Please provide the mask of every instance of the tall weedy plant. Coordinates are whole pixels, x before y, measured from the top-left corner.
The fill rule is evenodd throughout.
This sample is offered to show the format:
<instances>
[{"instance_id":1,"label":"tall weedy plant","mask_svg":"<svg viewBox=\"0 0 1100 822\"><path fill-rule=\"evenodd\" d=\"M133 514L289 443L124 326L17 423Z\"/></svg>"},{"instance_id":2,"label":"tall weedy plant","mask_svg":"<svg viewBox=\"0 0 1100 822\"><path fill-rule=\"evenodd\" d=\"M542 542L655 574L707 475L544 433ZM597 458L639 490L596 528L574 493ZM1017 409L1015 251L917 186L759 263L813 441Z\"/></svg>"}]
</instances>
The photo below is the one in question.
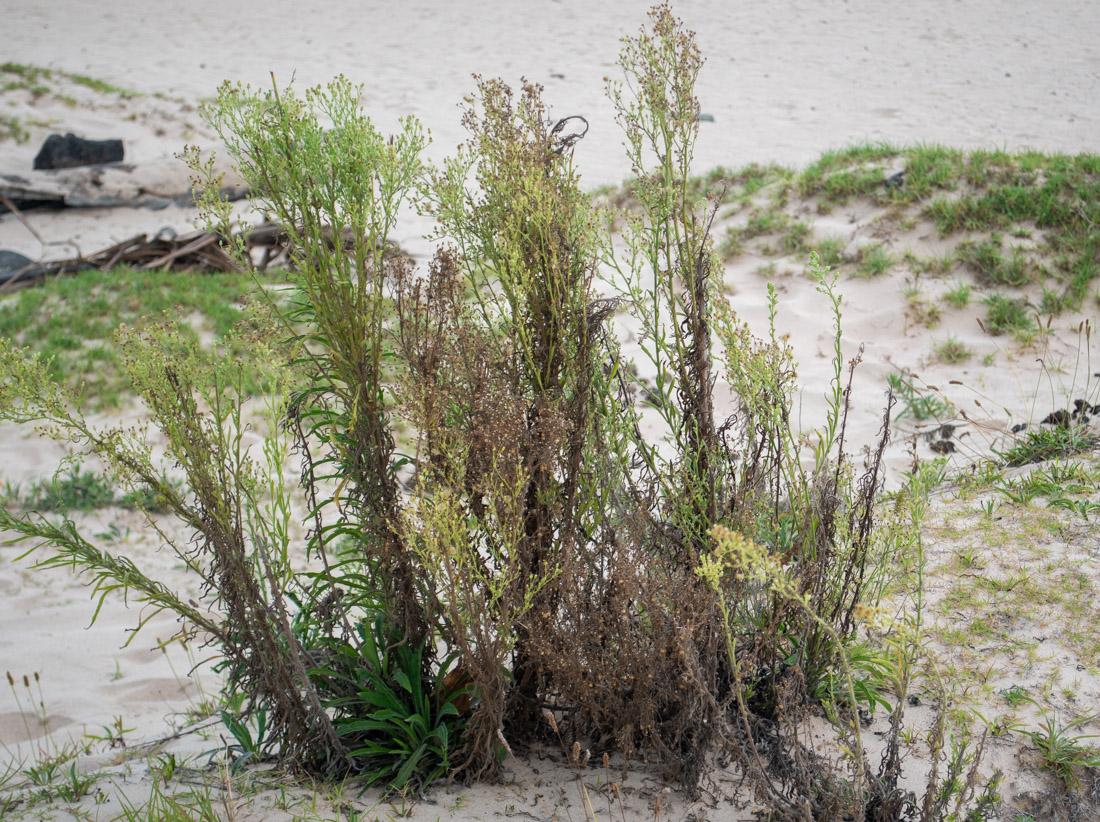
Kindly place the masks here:
<instances>
[{"instance_id":1,"label":"tall weedy plant","mask_svg":"<svg viewBox=\"0 0 1100 822\"><path fill-rule=\"evenodd\" d=\"M236 167L250 188L253 204L278 220L288 234L298 296L291 308L280 312L309 382L291 401L291 419L304 460L303 480L315 518L311 544L327 562L327 544L342 536L357 544L358 558L347 567L342 582L351 591L361 590L368 603L381 591L387 608L415 646L430 633L420 605L415 568L397 530L399 509L398 466L390 423L389 367L392 356L385 328L385 281L401 263L389 241L400 209L414 193L422 170L420 155L428 139L415 119L407 118L392 140L381 134L359 108L360 91L342 76L324 88L308 89L303 98L279 88L260 94L227 83L202 111L226 145ZM227 229L232 215L207 164L192 149L188 155L205 192L203 203L212 221ZM244 247L238 239L238 251L245 265Z\"/></svg>"},{"instance_id":2,"label":"tall weedy plant","mask_svg":"<svg viewBox=\"0 0 1100 822\"><path fill-rule=\"evenodd\" d=\"M520 517L520 528L513 536L496 510L498 546L508 545L506 564L523 594L512 599L532 612L524 621L507 621L515 630L512 666L514 685L507 725L527 736L540 718L539 699L546 686L546 669L536 660L531 643L536 632L558 630L553 578L576 561L579 550L599 530L605 511L595 502L610 478L599 475L601 414L608 381L600 368L604 358L600 324L610 305L593 298L592 283L598 257L596 222L588 198L581 193L572 163L572 148L588 128L582 118L550 119L537 86L525 83L517 96L500 81L479 79L476 99L463 116L471 139L435 178L430 201L442 235L455 243L459 252L455 257L482 328L475 334L467 321L464 339L489 352L480 393L465 404L462 419L481 421L458 441L428 433L430 462L453 465L470 481L471 456L477 454L478 474L506 494L509 510ZM492 457L479 442L489 432L496 436ZM467 493L472 511L482 523L483 504ZM487 403L501 412L496 419L483 419ZM466 366L448 371L474 378Z\"/></svg>"},{"instance_id":3,"label":"tall weedy plant","mask_svg":"<svg viewBox=\"0 0 1100 822\"><path fill-rule=\"evenodd\" d=\"M416 786L449 770L474 778L494 775L512 740L566 731L600 749L651 753L693 789L719 746L729 752L779 819L839 818L867 807L868 779L859 736L857 703L880 704L884 664L870 647L856 653L860 618L878 597L886 560L912 540L912 527L881 528L875 518L888 420L859 477L843 442L854 358L845 379L838 292L816 262L810 265L835 316L833 380L824 423L807 438L791 428L794 358L773 327L765 340L752 335L720 294L710 232L716 207L692 195L691 160L698 133L695 83L703 62L692 35L661 5L619 56L626 81L608 85L635 172L636 207L623 215L626 253L615 253L572 165L572 151L588 127L580 117L551 118L536 84L518 90L481 77L463 118L471 139L442 169L429 172L419 159L427 138L413 119L386 140L359 111L359 91L342 78L303 95L225 85L204 113L222 136L258 207L281 221L289 237L294 295L267 299L282 342L261 357L290 364L270 387L285 428L273 428L261 462L243 447L242 391L229 362L211 363L164 330L122 335L131 375L188 480L184 496L154 471L148 444L120 430L94 433L34 361L15 350L0 357L0 415L17 420L45 419L105 458L123 479L153 488L198 537L196 551L179 551L206 584L213 615L177 597L123 560L95 550L69 525L0 513L0 524L49 543L93 573L100 592L122 585L218 641L230 663L231 683L271 718L282 751L296 766ZM411 203L436 216L443 245L424 274L391 246L398 211ZM622 304L639 323L639 355L657 383L645 410L633 407L630 376L607 319ZM825 706L850 754L826 764L801 737L801 724L814 700ZM299 450L308 538L300 547L289 540L293 492L280 479L289 437ZM211 221L227 229L232 217L208 162L189 149ZM715 409L716 346L739 407L721 422ZM602 262L622 298L599 299L593 281ZM897 804L895 754L878 795Z\"/></svg>"},{"instance_id":4,"label":"tall weedy plant","mask_svg":"<svg viewBox=\"0 0 1100 822\"><path fill-rule=\"evenodd\" d=\"M657 442L636 439L639 457L660 490L659 517L669 546L681 563L692 564L707 548L707 531L719 518L723 501L719 476L724 458L714 411L710 305L721 298L714 276L720 269L709 233L716 211L697 200L690 188L692 159L698 134L699 103L693 92L703 60L691 32L686 32L665 5L650 12L652 29L625 40L619 61L628 80L608 83L608 93L626 137L626 148L636 179L633 189L639 208L626 214L623 235L628 248L624 259L610 252L607 256L618 275L611 285L624 290L641 325L640 351L654 373L656 386L654 406L674 447L668 455Z\"/></svg>"},{"instance_id":5,"label":"tall weedy plant","mask_svg":"<svg viewBox=\"0 0 1100 822\"><path fill-rule=\"evenodd\" d=\"M75 398L48 379L45 364L15 348L0 354L0 416L10 420L46 422L50 435L68 441L103 460L119 482L130 489L151 492L193 535L189 547L176 543L147 512L146 521L199 577L209 597L206 607L192 604L151 578L129 559L115 556L85 540L71 521L55 522L33 512L19 515L0 508L0 525L39 545L51 544L59 551L43 565L71 564L90 576L100 601L111 591L132 592L151 608L143 622L159 610L173 610L184 622L179 638L199 633L219 646L229 666L231 683L245 692L253 706L268 708L284 754L292 761L323 770L345 768L343 748L308 676L309 658L291 629L291 611L283 592L291 576L286 509L268 504L265 491L279 486L282 467L277 429L264 452L268 460L256 461L242 440L249 426L243 410L244 364L221 361L167 324L153 325L141 332L121 329L117 337L128 377L148 407L151 421L166 437L166 461L183 471L187 494L166 479L165 467L153 459L146 426L93 428L76 407ZM288 371L268 370L267 387L278 397ZM263 347L260 362L277 363L274 349Z\"/></svg>"}]
</instances>

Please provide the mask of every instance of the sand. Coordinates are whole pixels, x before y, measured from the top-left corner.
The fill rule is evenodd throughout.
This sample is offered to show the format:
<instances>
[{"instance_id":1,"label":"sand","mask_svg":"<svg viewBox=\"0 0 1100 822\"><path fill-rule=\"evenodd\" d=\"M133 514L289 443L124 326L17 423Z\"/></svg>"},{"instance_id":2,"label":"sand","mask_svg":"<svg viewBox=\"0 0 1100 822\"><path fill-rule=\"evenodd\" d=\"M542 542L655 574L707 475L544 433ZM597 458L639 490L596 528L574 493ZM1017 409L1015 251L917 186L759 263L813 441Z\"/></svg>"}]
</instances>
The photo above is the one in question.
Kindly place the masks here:
<instances>
[{"instance_id":1,"label":"sand","mask_svg":"<svg viewBox=\"0 0 1100 822\"><path fill-rule=\"evenodd\" d=\"M289 0L163 4L136 2L30 4L7 1L3 10L4 59L89 76L142 93L123 99L57 80L76 105L20 92L0 95L0 111L30 121L28 143L0 142L0 174L25 175L45 134L69 130L90 138L123 137L132 171L109 179L108 188L170 196L187 191L187 175L174 156L186 142L215 147L195 108L226 78L264 86L274 77L303 88L342 73L364 86L365 109L385 130L410 113L432 130L432 158L447 157L462 140L458 104L472 89L471 73L541 82L554 115L584 115L592 128L574 153L586 188L619 184L630 171L604 90L604 77L614 76L619 37L639 29L647 4L634 2L438 3L330 2L312 12ZM698 90L702 110L714 119L701 124L696 169L764 161L803 166L830 148L862 141L1075 152L1100 150L1100 18L1090 2L974 3L922 0L898 6L838 2L726 3L715 0L675 4L707 59ZM38 672L53 745L98 733L121 716L128 747L162 738L203 695L182 652L169 659L149 646L174 627L166 618L120 650L138 616L118 602L108 602L94 627L87 627L93 608L78 580L31 571L15 547L0 547L0 665L19 678ZM1071 329L1096 313L1094 302L1079 315L1064 315L1042 348L1023 349L980 332L978 306L951 316L950 328L929 328L916 321L903 293L905 274L898 270L872 280L844 279L846 357L866 345L855 393L868 399L853 410L853 442L869 442L877 429L886 374L914 370L974 419L956 466L998 442L1011 424L1043 416L1060 398L1088 384L1097 365ZM195 212L173 205L161 209L87 208L26 214L34 233L8 213L0 218L0 247L51 260L98 249L142 231L191 230ZM444 792L412 808L413 819L472 819L524 813L530 818L583 817L572 773L558 764L529 763L512 769L513 785ZM831 327L819 295L804 280L801 263L780 257L771 280L783 298L779 330L790 334L800 365L804 420L817 420L829 377ZM927 224L881 238L875 213L853 207L817 219L816 232L842 237L852 250L874 239L901 253L941 254L940 240ZM738 819L717 785L704 803L692 803L639 767L627 814L650 817L657 797L664 797L663 818ZM50 475L65 452L26 431L0 426L0 479L15 483ZM738 312L759 322L768 280L755 272L767 259L752 249L729 264L725 279ZM28 701L19 683L14 692L0 690L0 739L11 756L26 756L49 737L24 723ZM909 463L908 437L925 460L931 456L919 425L902 423L889 461L894 482ZM150 535L131 531L132 548L182 585L187 583ZM969 364L936 363L932 346L949 334L976 351ZM148 771L132 764L116 766L116 784L130 784L136 798L149 789ZM87 518L88 531L133 525L120 510L106 509ZM422 259L431 251L414 221L396 239ZM1078 706L1100 699L1093 674L1079 674ZM260 805L236 818L287 818L295 813ZM933 301L954 283L943 277L920 284ZM172 742L191 754L217 744L193 740ZM82 767L110 764L117 751L97 749L99 758ZM118 805L106 804L96 818L112 819ZM1020 770L1012 748L1001 767ZM1096 554L1080 561L1095 579ZM397 810L381 805L371 813L382 819ZM532 784L546 796L532 805Z\"/></svg>"}]
</instances>

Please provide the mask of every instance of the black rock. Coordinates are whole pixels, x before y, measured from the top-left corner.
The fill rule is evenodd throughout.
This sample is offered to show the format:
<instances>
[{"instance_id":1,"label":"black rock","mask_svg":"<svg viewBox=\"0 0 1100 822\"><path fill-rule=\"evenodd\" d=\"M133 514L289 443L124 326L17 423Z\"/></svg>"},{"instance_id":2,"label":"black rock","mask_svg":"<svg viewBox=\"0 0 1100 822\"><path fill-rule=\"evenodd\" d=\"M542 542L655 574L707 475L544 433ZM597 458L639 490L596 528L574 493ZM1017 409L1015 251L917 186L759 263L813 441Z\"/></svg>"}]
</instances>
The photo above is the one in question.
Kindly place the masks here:
<instances>
[{"instance_id":1,"label":"black rock","mask_svg":"<svg viewBox=\"0 0 1100 822\"><path fill-rule=\"evenodd\" d=\"M944 455L953 453L957 450L953 441L942 439L934 442L929 446L934 453Z\"/></svg>"},{"instance_id":2,"label":"black rock","mask_svg":"<svg viewBox=\"0 0 1100 822\"><path fill-rule=\"evenodd\" d=\"M1027 423L1020 423L1015 425L1011 429L1011 433L1016 434L1025 431L1028 427Z\"/></svg>"},{"instance_id":3,"label":"black rock","mask_svg":"<svg viewBox=\"0 0 1100 822\"><path fill-rule=\"evenodd\" d=\"M1064 409L1053 411L1042 420L1040 424L1045 424L1054 425L1062 427L1068 427L1072 421L1072 417L1069 411Z\"/></svg>"},{"instance_id":4,"label":"black rock","mask_svg":"<svg viewBox=\"0 0 1100 822\"><path fill-rule=\"evenodd\" d=\"M925 433L925 437L928 442L934 442L938 440L950 440L954 434L955 430L955 425L946 423Z\"/></svg>"},{"instance_id":5,"label":"black rock","mask_svg":"<svg viewBox=\"0 0 1100 822\"><path fill-rule=\"evenodd\" d=\"M0 249L0 276L17 271L33 263L31 259L15 252Z\"/></svg>"},{"instance_id":6,"label":"black rock","mask_svg":"<svg viewBox=\"0 0 1100 822\"><path fill-rule=\"evenodd\" d=\"M896 173L886 178L884 183L887 190L895 189L899 189L904 185L905 177L905 170Z\"/></svg>"},{"instance_id":7,"label":"black rock","mask_svg":"<svg viewBox=\"0 0 1100 822\"><path fill-rule=\"evenodd\" d=\"M35 158L33 167L37 170L54 170L123 161L124 156L123 143L118 139L97 141L84 139L69 133L63 136L52 134L47 138Z\"/></svg>"}]
</instances>

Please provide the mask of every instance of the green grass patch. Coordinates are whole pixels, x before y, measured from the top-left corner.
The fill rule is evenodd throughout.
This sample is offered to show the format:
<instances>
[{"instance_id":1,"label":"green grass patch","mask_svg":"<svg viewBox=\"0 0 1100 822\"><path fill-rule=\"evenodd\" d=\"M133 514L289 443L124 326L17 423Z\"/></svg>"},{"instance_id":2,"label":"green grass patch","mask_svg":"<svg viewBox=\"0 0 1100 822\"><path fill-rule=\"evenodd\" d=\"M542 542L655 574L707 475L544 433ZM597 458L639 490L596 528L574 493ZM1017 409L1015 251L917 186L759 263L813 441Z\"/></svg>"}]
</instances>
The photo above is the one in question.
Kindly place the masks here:
<instances>
[{"instance_id":1,"label":"green grass patch","mask_svg":"<svg viewBox=\"0 0 1100 822\"><path fill-rule=\"evenodd\" d=\"M973 355L973 350L953 336L949 337L934 344L933 349L937 359L941 362L952 364L962 363L970 359Z\"/></svg>"},{"instance_id":2,"label":"green grass patch","mask_svg":"<svg viewBox=\"0 0 1100 822\"><path fill-rule=\"evenodd\" d=\"M1097 442L1097 436L1086 433L1080 426L1057 427L1029 431L1023 439L1010 449L998 454L1009 467L1017 467L1075 455L1094 447Z\"/></svg>"},{"instance_id":3,"label":"green grass patch","mask_svg":"<svg viewBox=\"0 0 1100 822\"><path fill-rule=\"evenodd\" d=\"M241 319L255 285L250 276L243 274L199 274L119 268L111 271L90 271L52 279L40 287L23 289L0 301L0 338L9 338L49 361L50 374L75 390L83 384L84 399L99 411L118 407L129 385L120 370L118 355L113 343L115 330L123 323L135 325L145 317L158 317L166 312L192 320L190 332L193 336L210 335L218 346ZM240 352L230 349L231 356Z\"/></svg>"},{"instance_id":4,"label":"green grass patch","mask_svg":"<svg viewBox=\"0 0 1100 822\"><path fill-rule=\"evenodd\" d=\"M138 92L115 85L99 79L80 74L68 73L64 76L66 76L75 83L93 90L100 93L109 94L115 94L124 97L139 96Z\"/></svg>"},{"instance_id":5,"label":"green grass patch","mask_svg":"<svg viewBox=\"0 0 1100 822\"><path fill-rule=\"evenodd\" d=\"M857 276L873 278L884 274L894 262L894 258L882 244L878 243L860 249Z\"/></svg>"},{"instance_id":6,"label":"green grass patch","mask_svg":"<svg viewBox=\"0 0 1100 822\"><path fill-rule=\"evenodd\" d=\"M934 223L941 235L1004 232L1016 237L1040 236L1037 253L1056 261L1050 271L1039 269L1019 249L1001 249L999 240L973 239L959 255L990 284L1017 287L1042 277L1054 276L1062 293L1057 308L1079 308L1100 272L1100 193L1100 156L1093 154L1064 155L1035 152L974 151L969 153L939 145L923 145L901 148L882 143L869 143L827 152L795 178L797 191L804 196L820 196L823 209L861 196L893 209L908 207ZM898 166L905 169L902 185L886 187L886 180Z\"/></svg>"},{"instance_id":7,"label":"green grass patch","mask_svg":"<svg viewBox=\"0 0 1100 822\"><path fill-rule=\"evenodd\" d=\"M18 144L25 144L30 138L30 134L18 118L10 115L0 115L0 141L9 140L13 140Z\"/></svg>"},{"instance_id":8,"label":"green grass patch","mask_svg":"<svg viewBox=\"0 0 1100 822\"><path fill-rule=\"evenodd\" d=\"M0 63L0 92L23 90L38 96L57 92L48 82L61 78L99 93L116 95L124 98L141 96L139 92L117 86L108 82L82 74L59 71L37 65L9 62ZM57 94L58 98L64 101L73 99Z\"/></svg>"},{"instance_id":9,"label":"green grass patch","mask_svg":"<svg viewBox=\"0 0 1100 822\"><path fill-rule=\"evenodd\" d=\"M966 242L960 244L957 253L958 258L973 268L984 283L1001 286L1018 287L1024 286L1033 280L1034 264L1017 248L1013 247L1010 254L1004 253L1000 235L994 234L990 240L978 243Z\"/></svg>"},{"instance_id":10,"label":"green grass patch","mask_svg":"<svg viewBox=\"0 0 1100 822\"><path fill-rule=\"evenodd\" d=\"M43 513L77 511L86 512L112 506L161 513L167 510L164 500L150 487L142 487L136 490L120 491L107 477L72 465L67 472L60 473L50 479L31 481L21 486L8 484L0 491L0 504ZM164 483L178 490L182 489L182 481L166 478Z\"/></svg>"},{"instance_id":11,"label":"green grass patch","mask_svg":"<svg viewBox=\"0 0 1100 822\"><path fill-rule=\"evenodd\" d=\"M995 293L982 300L987 306L986 328L994 335L1006 334L1010 333L1022 341L1030 340L1038 331L1038 322L1031 308L1025 300L1009 297L1001 293Z\"/></svg>"},{"instance_id":12,"label":"green grass patch","mask_svg":"<svg viewBox=\"0 0 1100 822\"><path fill-rule=\"evenodd\" d=\"M739 202L746 203L757 193L766 187L790 178L794 174L791 170L777 164L766 164L753 163L736 169L730 169L720 166L705 174L689 178L687 186L690 197L699 198L706 196L717 197L721 203Z\"/></svg>"},{"instance_id":13,"label":"green grass patch","mask_svg":"<svg viewBox=\"0 0 1100 822\"><path fill-rule=\"evenodd\" d=\"M830 237L819 241L813 246L813 250L817 252L819 258L822 264L831 268L839 265L847 261L845 254L845 250L846 244L843 238L837 237Z\"/></svg>"},{"instance_id":14,"label":"green grass patch","mask_svg":"<svg viewBox=\"0 0 1100 822\"><path fill-rule=\"evenodd\" d=\"M969 283L959 281L949 291L944 294L943 299L949 306L960 309L965 307L970 304L972 288Z\"/></svg>"}]
</instances>

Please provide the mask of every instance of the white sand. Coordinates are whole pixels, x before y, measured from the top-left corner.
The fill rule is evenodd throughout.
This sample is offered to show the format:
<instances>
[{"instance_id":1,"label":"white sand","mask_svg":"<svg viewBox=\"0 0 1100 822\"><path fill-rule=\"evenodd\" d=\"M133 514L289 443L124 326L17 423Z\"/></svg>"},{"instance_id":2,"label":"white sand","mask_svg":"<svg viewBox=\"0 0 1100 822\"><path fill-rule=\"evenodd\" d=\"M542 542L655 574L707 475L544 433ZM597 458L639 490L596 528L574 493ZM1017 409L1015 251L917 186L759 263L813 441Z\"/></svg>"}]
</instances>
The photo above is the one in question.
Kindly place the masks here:
<instances>
[{"instance_id":1,"label":"white sand","mask_svg":"<svg viewBox=\"0 0 1100 822\"><path fill-rule=\"evenodd\" d=\"M49 127L33 127L29 144L0 143L0 173L25 173L46 132L72 130L91 138L125 137L127 161L155 170L168 188L185 189L186 177L171 158L187 141L210 142L193 108L225 78L266 86L273 71L279 83L316 84L340 72L365 85L365 107L381 126L389 130L400 116L415 114L433 132L433 158L446 157L463 138L457 104L472 88L471 73L543 82L554 115L585 115L592 129L575 152L586 186L618 183L629 173L602 79L617 76L618 37L638 31L648 4L635 2L357 2L334 0L309 11L297 0L191 0L187 3L111 2L24 3L2 0L3 59L80 73L152 95L116 105L28 104ZM755 161L805 165L826 149L865 140L1067 152L1100 151L1100 15L1092 2L965 2L918 0L906 4L838 2L729 3L679 2L674 9L696 32L706 60L698 91L702 110L715 119L701 124L696 170ZM16 550L0 547L0 665L18 677L40 670L53 732L60 737L98 730L118 715L144 739L165 731L164 719L196 697L193 685L186 696L160 653L147 651L156 632L151 630L125 651L117 650L136 615L109 603L95 628L83 631L92 611L80 586L59 574L42 575L10 561ZM953 327L932 331L907 320L898 276L846 284L846 357L863 341L868 346L857 392L875 401L854 411L856 443L867 441L877 428L876 389L895 368L916 369L976 415L972 393L947 381L961 379L996 400L983 403L990 430L1035 415L1036 356L1060 357L1069 368L1054 381L1072 382L1078 347L1068 327L1080 317L1060 318L1051 352L1002 350L975 327L979 307L952 319ZM163 224L187 231L195 214L175 207L160 211L119 209L27 214L47 243L76 241L85 253ZM809 419L826 387L831 328L819 297L781 266L776 282L783 299L782 325L798 351ZM0 432L0 478L15 481L51 474L61 453L5 426ZM762 312L764 280L751 273L760 259L737 260L726 274L737 307L750 317ZM997 367L931 365L931 344L949 333L997 359ZM10 215L0 216L0 245L35 258L69 256L69 247L43 246ZM515 790L480 789L448 818L487 818L516 802ZM853 248L872 235L871 215L839 210L830 219ZM0 738L9 746L26 738L13 694L0 688ZM897 257L908 247L932 248L937 240L929 227L918 227L911 236L887 238ZM428 819L444 813L443 805L418 808ZM672 818L683 818L690 806L680 796ZM950 286L949 281L925 284L934 295ZM539 819L547 815L527 799L527 811ZM638 813L659 791L659 786L639 800ZM733 818L724 806L706 818ZM898 447L893 465L905 464L904 447Z\"/></svg>"},{"instance_id":2,"label":"white sand","mask_svg":"<svg viewBox=\"0 0 1100 822\"><path fill-rule=\"evenodd\" d=\"M1100 14L1089 0L983 2L920 0L899 5L813 0L765 3L677 2L675 10L694 31L707 62L698 91L702 109L716 119L703 127L697 158L699 168L755 162L808 163L824 149L857 141L940 142L961 148L1000 147L1072 152L1097 148L1100 131ZM317 84L341 73L366 86L366 109L388 128L399 116L416 115L432 131L439 151L446 154L463 138L455 106L472 88L471 73L542 82L555 113L587 116L593 129L576 153L588 184L617 183L630 172L619 151L620 136L603 93L603 77L615 76L619 37L637 32L649 3L620 0L515 3L505 0L470 3L335 0L312 8L295 0L197 0L169 5L132 0L92 4L70 0L38 5L6 0L4 59L57 67L149 93L163 93L193 100L210 96L225 78L266 86L272 71L280 83Z\"/></svg>"}]
</instances>

